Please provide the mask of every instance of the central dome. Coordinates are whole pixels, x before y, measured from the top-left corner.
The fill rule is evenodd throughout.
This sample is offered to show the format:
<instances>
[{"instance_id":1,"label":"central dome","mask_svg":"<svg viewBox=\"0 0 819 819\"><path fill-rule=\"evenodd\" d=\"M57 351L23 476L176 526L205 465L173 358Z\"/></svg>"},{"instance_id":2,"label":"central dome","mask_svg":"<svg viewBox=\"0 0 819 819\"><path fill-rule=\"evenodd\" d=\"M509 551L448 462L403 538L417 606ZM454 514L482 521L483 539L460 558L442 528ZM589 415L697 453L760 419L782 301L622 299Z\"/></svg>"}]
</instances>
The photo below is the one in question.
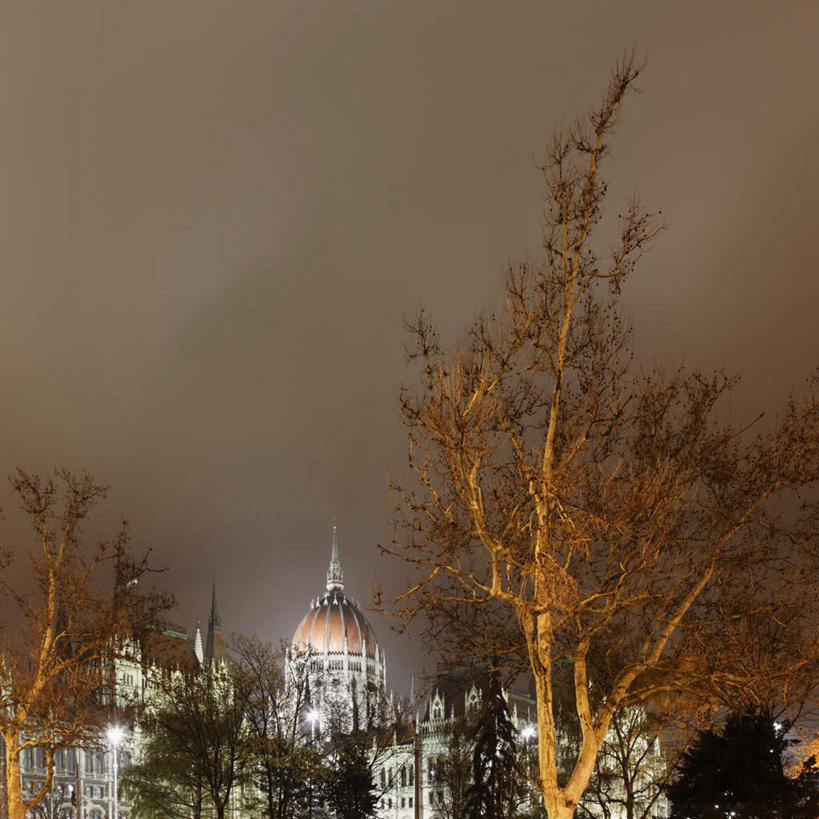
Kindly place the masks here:
<instances>
[{"instance_id":1,"label":"central dome","mask_svg":"<svg viewBox=\"0 0 819 819\"><path fill-rule=\"evenodd\" d=\"M373 629L356 604L343 593L343 578L338 549L337 529L334 523L333 528L331 558L327 574L326 592L324 596L314 601L310 610L300 622L293 637L293 647L299 651L308 651L312 655L340 654L366 656L373 659L378 656L377 643Z\"/></svg>"},{"instance_id":2,"label":"central dome","mask_svg":"<svg viewBox=\"0 0 819 819\"><path fill-rule=\"evenodd\" d=\"M334 523L333 529L331 559L327 573L326 592L312 603L310 609L296 628L288 655L289 674L296 681L305 668L308 675L311 708L320 730L332 725L342 725L344 731L353 730L357 724L379 724L387 709L386 686L386 661L370 624L355 602L344 594L343 574L339 558L336 527Z\"/></svg>"},{"instance_id":3,"label":"central dome","mask_svg":"<svg viewBox=\"0 0 819 819\"><path fill-rule=\"evenodd\" d=\"M371 626L354 602L349 599L340 588L333 588L317 601L301 621L294 634L293 645L298 651L309 651L312 655L341 654L359 654L374 658L376 654L376 638Z\"/></svg>"}]
</instances>

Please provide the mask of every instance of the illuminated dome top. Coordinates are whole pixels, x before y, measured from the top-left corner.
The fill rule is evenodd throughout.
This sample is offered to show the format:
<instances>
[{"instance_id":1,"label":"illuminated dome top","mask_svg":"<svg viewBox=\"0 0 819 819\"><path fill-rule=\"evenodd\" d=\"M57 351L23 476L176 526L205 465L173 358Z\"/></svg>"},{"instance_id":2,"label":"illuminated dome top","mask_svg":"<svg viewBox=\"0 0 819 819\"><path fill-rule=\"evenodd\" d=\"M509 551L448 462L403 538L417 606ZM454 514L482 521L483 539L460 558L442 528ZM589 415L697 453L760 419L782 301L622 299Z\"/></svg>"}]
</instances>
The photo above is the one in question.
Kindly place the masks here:
<instances>
[{"instance_id":1,"label":"illuminated dome top","mask_svg":"<svg viewBox=\"0 0 819 819\"><path fill-rule=\"evenodd\" d=\"M369 657L376 657L376 638L371 626L355 604L339 589L334 589L327 592L311 609L303 619L296 630L293 640L294 647L299 650L309 650L313 654L347 653L360 655L365 653Z\"/></svg>"},{"instance_id":2,"label":"illuminated dome top","mask_svg":"<svg viewBox=\"0 0 819 819\"><path fill-rule=\"evenodd\" d=\"M343 575L338 554L337 531L334 524L330 566L327 573L327 591L321 598L313 602L310 610L300 622L293 637L293 647L300 651L309 650L313 655L346 654L366 655L373 659L377 654L377 642L373 629L356 604L343 593Z\"/></svg>"}]
</instances>

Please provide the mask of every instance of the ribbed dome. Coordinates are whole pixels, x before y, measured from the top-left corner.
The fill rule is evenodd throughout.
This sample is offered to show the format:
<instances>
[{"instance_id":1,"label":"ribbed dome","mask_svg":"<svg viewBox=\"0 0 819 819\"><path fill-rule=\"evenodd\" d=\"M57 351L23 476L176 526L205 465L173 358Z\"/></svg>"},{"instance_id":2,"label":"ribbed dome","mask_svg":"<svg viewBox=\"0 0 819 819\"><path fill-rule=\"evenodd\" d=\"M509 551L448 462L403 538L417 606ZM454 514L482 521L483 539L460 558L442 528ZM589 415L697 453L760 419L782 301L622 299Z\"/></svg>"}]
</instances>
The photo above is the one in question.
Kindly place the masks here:
<instances>
[{"instance_id":1,"label":"ribbed dome","mask_svg":"<svg viewBox=\"0 0 819 819\"><path fill-rule=\"evenodd\" d=\"M313 654L345 653L361 655L366 650L367 657L375 657L376 649L376 638L371 626L356 605L343 592L340 588L332 588L313 607L301 621L294 634L293 645L297 650L309 650Z\"/></svg>"}]
</instances>

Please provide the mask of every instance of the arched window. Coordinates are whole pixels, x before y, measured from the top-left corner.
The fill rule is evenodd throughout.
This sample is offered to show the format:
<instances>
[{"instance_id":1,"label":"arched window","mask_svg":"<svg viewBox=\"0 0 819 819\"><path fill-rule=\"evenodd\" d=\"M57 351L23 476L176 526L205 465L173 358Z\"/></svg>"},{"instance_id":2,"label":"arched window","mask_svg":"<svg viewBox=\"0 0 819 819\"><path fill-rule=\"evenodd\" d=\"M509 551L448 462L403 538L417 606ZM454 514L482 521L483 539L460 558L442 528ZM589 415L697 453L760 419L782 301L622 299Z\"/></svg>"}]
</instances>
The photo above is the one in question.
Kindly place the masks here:
<instances>
[{"instance_id":1,"label":"arched window","mask_svg":"<svg viewBox=\"0 0 819 819\"><path fill-rule=\"evenodd\" d=\"M408 767L408 782L410 786L414 785L414 767L412 763Z\"/></svg>"},{"instance_id":2,"label":"arched window","mask_svg":"<svg viewBox=\"0 0 819 819\"><path fill-rule=\"evenodd\" d=\"M400 770L400 787L406 787L407 783L407 774L406 769L403 765Z\"/></svg>"}]
</instances>

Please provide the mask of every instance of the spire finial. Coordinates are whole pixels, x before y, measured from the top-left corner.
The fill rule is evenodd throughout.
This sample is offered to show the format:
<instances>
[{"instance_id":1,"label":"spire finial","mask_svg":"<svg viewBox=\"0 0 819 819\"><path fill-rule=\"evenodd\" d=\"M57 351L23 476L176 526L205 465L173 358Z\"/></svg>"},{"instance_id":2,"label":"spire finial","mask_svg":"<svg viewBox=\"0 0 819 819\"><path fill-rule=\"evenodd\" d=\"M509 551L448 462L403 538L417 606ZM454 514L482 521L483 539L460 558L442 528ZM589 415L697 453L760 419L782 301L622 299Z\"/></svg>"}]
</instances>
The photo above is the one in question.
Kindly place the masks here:
<instances>
[{"instance_id":1,"label":"spire finial","mask_svg":"<svg viewBox=\"0 0 819 819\"><path fill-rule=\"evenodd\" d=\"M343 590L343 572L341 567L338 548L337 527L335 519L333 520L331 559L327 573L327 590L331 591L336 589Z\"/></svg>"},{"instance_id":2,"label":"spire finial","mask_svg":"<svg viewBox=\"0 0 819 819\"><path fill-rule=\"evenodd\" d=\"M212 602L209 623L211 626L221 627L221 621L216 601L215 580L212 583Z\"/></svg>"},{"instance_id":3,"label":"spire finial","mask_svg":"<svg viewBox=\"0 0 819 819\"><path fill-rule=\"evenodd\" d=\"M212 600L205 651L205 660L209 663L217 662L224 657L224 642L222 637L221 620L216 603L215 580L212 586Z\"/></svg>"}]
</instances>

